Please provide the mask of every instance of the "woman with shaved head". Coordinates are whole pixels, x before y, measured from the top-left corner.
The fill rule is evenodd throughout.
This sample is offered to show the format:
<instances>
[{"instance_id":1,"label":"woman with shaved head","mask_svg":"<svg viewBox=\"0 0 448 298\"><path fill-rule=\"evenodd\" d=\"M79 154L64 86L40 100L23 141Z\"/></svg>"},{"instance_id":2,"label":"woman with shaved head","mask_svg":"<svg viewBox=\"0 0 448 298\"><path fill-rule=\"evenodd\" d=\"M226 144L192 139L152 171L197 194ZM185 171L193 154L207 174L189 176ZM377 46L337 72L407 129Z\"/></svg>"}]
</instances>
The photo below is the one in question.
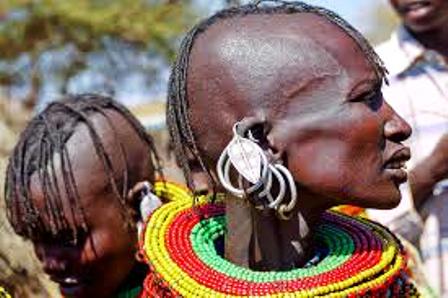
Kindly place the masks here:
<instances>
[{"instance_id":1,"label":"woman with shaved head","mask_svg":"<svg viewBox=\"0 0 448 298\"><path fill-rule=\"evenodd\" d=\"M147 280L147 287L154 296L289 296L306 297L332 295L339 297L351 296L402 297L418 295L416 288L410 280L403 248L397 239L383 227L366 220L356 219L325 210L340 204L354 204L362 207L391 208L400 202L399 184L407 180L404 164L410 157L409 149L401 144L412 133L409 125L384 101L380 89L385 73L382 63L364 38L346 22L330 11L297 2L275 1L258 1L252 4L221 11L195 26L184 39L170 79L167 119L176 154L196 199L193 208L190 194L179 190L179 199L157 210L150 219L146 232L145 250L152 274ZM210 196L200 196L206 191L211 192Z\"/></svg>"}]
</instances>

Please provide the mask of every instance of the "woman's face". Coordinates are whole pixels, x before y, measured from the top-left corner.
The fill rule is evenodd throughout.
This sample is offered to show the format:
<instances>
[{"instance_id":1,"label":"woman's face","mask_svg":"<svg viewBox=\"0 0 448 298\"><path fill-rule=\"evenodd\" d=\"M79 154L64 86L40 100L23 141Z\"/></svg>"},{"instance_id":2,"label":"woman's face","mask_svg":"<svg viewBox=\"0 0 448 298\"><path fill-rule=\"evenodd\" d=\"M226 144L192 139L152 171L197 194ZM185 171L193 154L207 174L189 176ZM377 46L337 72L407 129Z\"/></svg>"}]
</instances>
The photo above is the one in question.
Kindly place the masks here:
<instances>
[{"instance_id":1,"label":"woman's face","mask_svg":"<svg viewBox=\"0 0 448 298\"><path fill-rule=\"evenodd\" d=\"M135 264L135 253L137 246L137 231L129 225L127 216L123 216L123 206L114 192L102 162L98 156L86 126L82 125L77 127L75 132L66 144L79 197L79 203L83 208L88 231L84 231L81 226L80 208L68 198L62 179L62 172L58 158L55 158L55 167L61 194L59 208L49 206L55 210L62 211L67 221L76 226L79 233L77 243L72 242L70 229L58 231L56 235L32 239L36 253L50 279L59 284L63 297L109 297L115 292L131 271ZM120 178L125 168L117 139L126 140L123 148L132 159L127 160L130 181L135 181L135 176L142 175L138 169L151 170L147 147L130 126L122 117L111 113L112 120L115 125L115 132L111 129L110 124L101 116L96 116L91 119L115 170L115 177L120 193L123 182ZM30 187L32 199L43 217L44 223L49 227L51 220L45 210L49 203L36 174L32 174Z\"/></svg>"},{"instance_id":2,"label":"woman's face","mask_svg":"<svg viewBox=\"0 0 448 298\"><path fill-rule=\"evenodd\" d=\"M87 232L82 229L79 216L76 222L78 235L77 242L73 242L71 230L59 230L56 235L50 235L36 239L32 239L36 254L43 265L44 270L51 280L59 284L61 294L65 297L110 297L127 276L135 264L134 257L137 237L135 231L130 230L122 216L121 208L108 183L103 171L84 172L85 180L81 180L79 184L85 188L80 188L80 202L85 210L85 221L89 228ZM32 183L33 200L39 205L43 206L45 199L42 189L38 183ZM71 202L65 195L60 198L68 222L74 222L70 214ZM75 171L75 175L79 175L82 171ZM42 213L43 208L39 208Z\"/></svg>"},{"instance_id":3,"label":"woman's face","mask_svg":"<svg viewBox=\"0 0 448 298\"><path fill-rule=\"evenodd\" d=\"M213 164L231 138L231 128L236 122L249 117L268 124L267 140L272 151L283 155L285 163L300 186L299 191L314 195L316 204L326 206L347 203L368 207L389 208L397 205L401 197L397 186L407 178L401 164L409 158L409 150L400 143L412 132L409 125L398 116L384 100L381 93L381 81L358 44L343 30L324 18L311 13L294 14L249 15L230 22L218 22L198 37L190 57L188 86L189 106L189 115L196 138L209 163Z\"/></svg>"},{"instance_id":4,"label":"woman's face","mask_svg":"<svg viewBox=\"0 0 448 298\"><path fill-rule=\"evenodd\" d=\"M270 136L275 144L282 150L287 161L287 166L304 191L319 195L328 199L327 204L333 205L342 203L359 205L363 207L390 208L398 204L401 197L398 186L406 180L406 173L403 168L404 162L410 158L409 149L401 144L411 133L410 127L385 101L381 92L381 82L364 54L350 37L340 34L329 44L324 42L325 52L335 59L332 71L328 71L323 75L309 74L308 87L301 87L302 92L290 96L287 111L274 125ZM293 84L287 88L293 89Z\"/></svg>"}]
</instances>

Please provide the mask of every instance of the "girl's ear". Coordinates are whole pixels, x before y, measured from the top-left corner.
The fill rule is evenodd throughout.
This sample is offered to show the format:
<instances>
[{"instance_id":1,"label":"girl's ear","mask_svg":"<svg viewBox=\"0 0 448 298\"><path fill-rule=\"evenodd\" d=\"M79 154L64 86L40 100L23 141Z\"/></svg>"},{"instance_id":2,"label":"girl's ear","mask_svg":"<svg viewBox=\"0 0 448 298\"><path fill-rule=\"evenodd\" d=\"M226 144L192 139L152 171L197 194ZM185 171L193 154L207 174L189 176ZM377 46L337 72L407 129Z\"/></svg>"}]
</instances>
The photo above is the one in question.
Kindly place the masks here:
<instances>
[{"instance_id":1,"label":"girl's ear","mask_svg":"<svg viewBox=\"0 0 448 298\"><path fill-rule=\"evenodd\" d=\"M135 221L144 223L149 215L158 207L163 204L162 203L161 199L156 196L152 191L152 185L147 181L143 181L136 183L128 193L127 200L132 208L135 215Z\"/></svg>"},{"instance_id":2,"label":"girl's ear","mask_svg":"<svg viewBox=\"0 0 448 298\"><path fill-rule=\"evenodd\" d=\"M140 239L146 221L150 214L157 208L162 205L162 201L152 192L152 185L147 181L142 181L135 184L133 188L129 192L127 198L133 208L133 214L135 214L134 221L135 219L138 235L138 239Z\"/></svg>"}]
</instances>

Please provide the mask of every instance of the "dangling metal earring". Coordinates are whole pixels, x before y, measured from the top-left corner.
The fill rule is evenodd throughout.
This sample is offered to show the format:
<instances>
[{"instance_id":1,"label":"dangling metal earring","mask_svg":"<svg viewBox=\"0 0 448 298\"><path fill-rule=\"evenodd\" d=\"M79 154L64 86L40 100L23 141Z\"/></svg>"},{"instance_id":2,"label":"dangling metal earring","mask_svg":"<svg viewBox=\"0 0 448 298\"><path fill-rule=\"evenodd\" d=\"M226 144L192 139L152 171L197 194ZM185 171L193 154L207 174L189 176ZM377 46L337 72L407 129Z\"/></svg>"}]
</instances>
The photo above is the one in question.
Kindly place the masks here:
<instances>
[{"instance_id":1,"label":"dangling metal earring","mask_svg":"<svg viewBox=\"0 0 448 298\"><path fill-rule=\"evenodd\" d=\"M233 126L233 138L223 151L219 158L216 170L220 181L224 188L234 195L240 198L248 197L249 194L259 191L258 197L262 198L266 197L266 202L262 202L261 208L267 207L277 211L279 218L286 220L290 218L289 212L293 210L297 202L297 189L293 178L289 170L281 164L270 164L266 156L257 143L240 135L238 128L238 122ZM230 179L230 168L231 164L239 174L238 183L240 188L236 188L232 183ZM274 177L278 183L278 193L274 196L271 191ZM286 194L287 186L291 197L288 204L282 204ZM252 184L247 188L243 188L243 178Z\"/></svg>"},{"instance_id":2,"label":"dangling metal earring","mask_svg":"<svg viewBox=\"0 0 448 298\"><path fill-rule=\"evenodd\" d=\"M233 128L234 135L232 139L221 154L217 164L217 171L218 177L223 187L237 197L242 198L247 194L253 193L261 188L268 173L268 161L261 148L257 144L250 140L239 135L238 130L238 123L236 123ZM233 186L230 180L230 165L234 165L233 166L241 176L254 185L246 189Z\"/></svg>"},{"instance_id":3,"label":"dangling metal earring","mask_svg":"<svg viewBox=\"0 0 448 298\"><path fill-rule=\"evenodd\" d=\"M287 168L280 164L275 164L276 168L281 171L284 176L286 176L288 182L290 195L291 197L289 202L287 205L283 204L279 206L277 210L278 214L278 215L281 219L286 220L290 219L292 214L290 212L293 210L297 203L297 190L295 182L290 172Z\"/></svg>"},{"instance_id":4,"label":"dangling metal earring","mask_svg":"<svg viewBox=\"0 0 448 298\"><path fill-rule=\"evenodd\" d=\"M269 203L268 207L272 209L276 209L283 200L286 192L284 180L280 173L276 168L275 165L269 164L269 180L271 180L268 184L267 182L262 193L259 194L263 196L265 192L269 201ZM279 187L279 191L277 195L274 200L272 193L271 192L272 182L272 177L274 177L277 179Z\"/></svg>"}]
</instances>

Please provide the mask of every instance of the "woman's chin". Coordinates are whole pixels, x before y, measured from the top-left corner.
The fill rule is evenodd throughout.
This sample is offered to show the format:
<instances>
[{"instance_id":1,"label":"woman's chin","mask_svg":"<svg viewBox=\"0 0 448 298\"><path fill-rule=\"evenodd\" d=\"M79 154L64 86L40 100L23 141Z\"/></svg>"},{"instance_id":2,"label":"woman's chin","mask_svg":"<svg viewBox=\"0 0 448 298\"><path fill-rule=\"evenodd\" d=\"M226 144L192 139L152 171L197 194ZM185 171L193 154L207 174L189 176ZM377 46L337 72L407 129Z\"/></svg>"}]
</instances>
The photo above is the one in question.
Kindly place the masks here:
<instances>
[{"instance_id":1,"label":"woman's chin","mask_svg":"<svg viewBox=\"0 0 448 298\"><path fill-rule=\"evenodd\" d=\"M390 200L381 205L376 207L378 209L392 209L398 206L401 200L401 195L398 199Z\"/></svg>"},{"instance_id":2,"label":"woman's chin","mask_svg":"<svg viewBox=\"0 0 448 298\"><path fill-rule=\"evenodd\" d=\"M351 205L359 206L363 208L382 209L392 209L398 206L401 200L401 194L398 188L395 188L385 192L373 194L372 192L369 197L359 198Z\"/></svg>"},{"instance_id":3,"label":"woman's chin","mask_svg":"<svg viewBox=\"0 0 448 298\"><path fill-rule=\"evenodd\" d=\"M381 197L379 197L371 204L373 205L368 208L381 209L392 209L398 206L401 200L401 194L399 190L397 188L397 191L392 193L389 195Z\"/></svg>"}]
</instances>

